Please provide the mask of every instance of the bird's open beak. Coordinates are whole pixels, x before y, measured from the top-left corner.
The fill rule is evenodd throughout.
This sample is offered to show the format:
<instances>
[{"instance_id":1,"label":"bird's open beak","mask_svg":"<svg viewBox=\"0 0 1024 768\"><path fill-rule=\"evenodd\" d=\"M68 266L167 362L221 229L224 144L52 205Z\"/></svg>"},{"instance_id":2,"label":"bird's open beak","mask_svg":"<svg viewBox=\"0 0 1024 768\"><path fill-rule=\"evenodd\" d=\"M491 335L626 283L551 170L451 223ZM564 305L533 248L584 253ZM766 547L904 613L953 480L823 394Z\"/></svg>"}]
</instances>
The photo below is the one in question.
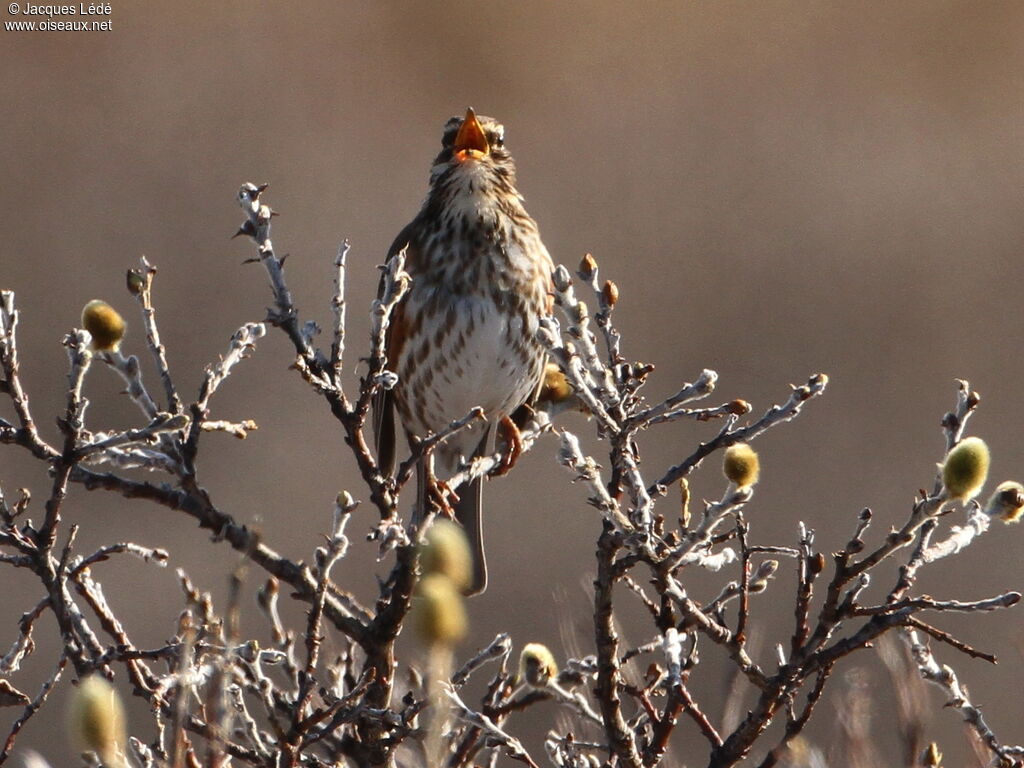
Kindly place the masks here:
<instances>
[{"instance_id":1,"label":"bird's open beak","mask_svg":"<svg viewBox=\"0 0 1024 768\"><path fill-rule=\"evenodd\" d=\"M469 108L455 139L453 148L455 158L461 161L471 158L479 158L488 154L490 149L489 144L482 128L472 108Z\"/></svg>"}]
</instances>

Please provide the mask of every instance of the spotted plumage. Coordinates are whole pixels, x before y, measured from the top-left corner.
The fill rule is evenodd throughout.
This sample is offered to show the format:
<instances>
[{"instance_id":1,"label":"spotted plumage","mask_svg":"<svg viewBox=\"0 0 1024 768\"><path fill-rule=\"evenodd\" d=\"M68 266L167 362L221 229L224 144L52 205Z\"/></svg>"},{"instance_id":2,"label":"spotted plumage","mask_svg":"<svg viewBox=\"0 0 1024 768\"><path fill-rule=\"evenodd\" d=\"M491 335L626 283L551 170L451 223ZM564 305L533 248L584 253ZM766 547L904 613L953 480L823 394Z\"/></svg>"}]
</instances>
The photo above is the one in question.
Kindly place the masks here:
<instances>
[{"instance_id":1,"label":"spotted plumage","mask_svg":"<svg viewBox=\"0 0 1024 768\"><path fill-rule=\"evenodd\" d=\"M395 455L395 410L407 435L421 437L440 430L478 405L483 408L487 421L459 433L435 451L434 470L441 480L453 473L463 457L469 459L489 450L496 424L534 397L543 373L546 355L537 337L540 318L550 312L552 261L516 187L514 164L504 145L504 128L492 118L475 116L471 109L464 117L454 117L446 124L440 152L431 169L429 192L418 215L396 238L388 257L406 247L406 269L412 278L411 286L392 316L387 349L389 366L400 377L397 386L378 400L376 417L379 458L384 467L392 467ZM480 524L481 484L479 480L470 487L460 489L455 511L474 548L475 583L471 592L481 592L487 583ZM422 487L418 503L426 501Z\"/></svg>"}]
</instances>

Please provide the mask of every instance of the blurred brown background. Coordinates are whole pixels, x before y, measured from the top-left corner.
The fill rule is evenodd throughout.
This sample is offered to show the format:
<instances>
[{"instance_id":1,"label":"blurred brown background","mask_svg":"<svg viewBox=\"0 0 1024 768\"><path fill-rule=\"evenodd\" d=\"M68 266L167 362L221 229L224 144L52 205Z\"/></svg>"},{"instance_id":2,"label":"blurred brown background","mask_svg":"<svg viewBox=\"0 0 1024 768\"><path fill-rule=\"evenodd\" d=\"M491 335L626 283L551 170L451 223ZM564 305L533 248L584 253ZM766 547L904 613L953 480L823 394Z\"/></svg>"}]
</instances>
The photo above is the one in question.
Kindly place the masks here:
<instances>
[{"instance_id":1,"label":"blurred brown background","mask_svg":"<svg viewBox=\"0 0 1024 768\"><path fill-rule=\"evenodd\" d=\"M114 0L111 32L0 32L0 141L2 145L0 287L17 291L24 380L46 437L53 438L67 366L59 340L91 298L109 299L133 321L126 350L143 353L136 308L123 289L123 272L145 253L157 267L158 319L180 391L194 395L204 369L242 322L261 319L270 294L248 242L227 239L242 219L233 197L241 181L272 182L268 200L280 211L273 236L303 315L328 325L332 257L341 238L350 238L350 371L367 346L365 314L386 247L419 207L444 120L469 105L504 121L524 194L555 259L573 265L589 250L623 292L618 317L627 356L658 364L648 395L664 396L709 366L722 376L714 402L744 396L760 412L819 369L831 375L830 390L799 419L758 441L765 472L749 514L759 543L793 543L798 519L813 527L824 552L843 545L864 505L877 513L872 542L905 518L917 488L929 486L942 449L939 419L954 401L954 377L968 378L985 398L972 426L994 449L992 482L1023 478L1020 292L1024 238L1024 5L1018 2L716 2L580 3L188 2L160 4ZM331 502L341 487L361 491L339 431L320 402L293 371L284 338L273 332L213 400L216 418L256 418L261 429L245 442L214 435L205 438L201 479L225 510L265 531L268 542L290 556L308 558L328 525ZM599 518L552 460L556 442L547 440L513 474L486 489L493 586L470 606L476 644L508 629L517 644L540 639L564 654L590 651L586 594ZM234 555L179 515L77 488L67 505L67 519L81 524L80 549L114 539L166 546L202 587L221 595ZM956 667L1002 738L1021 741L1021 616L1019 610L961 620L941 616L936 623L1000 656L998 669L939 650ZM970 600L1023 585L1020 530L999 527L959 557L922 576L921 591ZM181 601L172 574L124 558L95 571L142 646L170 638ZM139 423L110 371L96 367L87 384L92 429ZM714 425L677 424L645 437L645 468L651 477L714 431ZM0 452L0 482L9 497L22 485L35 491L37 519L48 486L44 469L11 447ZM31 580L7 567L0 609L0 651L14 640L15 620L38 599ZM759 612L764 655L789 634L788 570ZM22 738L60 764L70 759L56 710L32 723ZM932 690L930 734L950 756L964 754L957 718ZM19 679L28 692L52 668L54 625L47 618L38 630L41 647ZM697 690L716 719L726 677L711 647ZM363 544L346 571L364 589L380 571ZM684 722L676 759L700 766L705 745ZM549 704L523 723L534 751L558 712ZM879 698L890 696L881 666L870 652L858 660ZM697 498L722 493L716 462L693 480ZM814 736L822 744L835 735L833 699L822 705ZM358 543L373 522L367 507L348 531ZM634 642L649 640L646 623L624 628ZM696 580L693 593L706 598L719 580ZM883 735L893 729L881 706L874 725ZM565 621L552 626L552 599ZM264 631L250 610L251 632Z\"/></svg>"}]
</instances>

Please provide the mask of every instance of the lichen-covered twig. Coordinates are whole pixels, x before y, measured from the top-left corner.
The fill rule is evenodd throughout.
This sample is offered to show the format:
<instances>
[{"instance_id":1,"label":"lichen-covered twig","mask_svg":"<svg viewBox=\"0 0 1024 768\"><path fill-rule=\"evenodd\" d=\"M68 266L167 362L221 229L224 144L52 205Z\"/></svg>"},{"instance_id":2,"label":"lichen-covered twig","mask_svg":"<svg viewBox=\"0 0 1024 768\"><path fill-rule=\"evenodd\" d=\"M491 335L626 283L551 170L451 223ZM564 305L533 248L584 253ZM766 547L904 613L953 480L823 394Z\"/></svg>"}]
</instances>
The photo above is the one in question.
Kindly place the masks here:
<instances>
[{"instance_id":1,"label":"lichen-covered twig","mask_svg":"<svg viewBox=\"0 0 1024 768\"><path fill-rule=\"evenodd\" d=\"M799 414L805 402L822 394L828 382L828 377L823 374L814 374L804 385L793 387L793 392L785 403L773 406L757 421L745 427L733 429L734 423L732 419L721 432L712 440L702 444L695 452L681 462L672 467L653 485L648 488L651 494L661 494L682 477L686 476L714 451L739 442L747 442L760 435L773 426L791 420Z\"/></svg>"},{"instance_id":2,"label":"lichen-covered twig","mask_svg":"<svg viewBox=\"0 0 1024 768\"><path fill-rule=\"evenodd\" d=\"M339 246L334 264L336 268L335 283L335 291L331 302L335 317L334 330L334 336L330 358L334 373L334 383L336 387L341 388L341 376L343 368L345 345L345 329L346 311L345 294L346 266L347 256L351 246L347 239Z\"/></svg>"},{"instance_id":3,"label":"lichen-covered twig","mask_svg":"<svg viewBox=\"0 0 1024 768\"><path fill-rule=\"evenodd\" d=\"M451 686L443 688L445 695L451 700L455 716L476 728L482 729L488 739L500 745L506 749L510 758L523 763L533 768L539 768L519 740L504 731L496 725L486 716L469 708Z\"/></svg>"},{"instance_id":4,"label":"lichen-covered twig","mask_svg":"<svg viewBox=\"0 0 1024 768\"><path fill-rule=\"evenodd\" d=\"M909 630L905 635L913 657L922 676L928 681L939 687L946 695L946 705L957 710L982 741L991 751L997 760L997 764L1005 768L1014 764L1014 758L1019 759L1024 757L1024 746L1006 746L1002 744L985 720L980 709L972 703L953 669L947 665L940 665L919 635L916 630Z\"/></svg>"},{"instance_id":5,"label":"lichen-covered twig","mask_svg":"<svg viewBox=\"0 0 1024 768\"><path fill-rule=\"evenodd\" d=\"M155 309L152 300L152 285L157 269L142 255L139 268L130 270L127 274L127 282L129 290L136 298L142 310L147 345L152 353L168 402L168 409L171 413L178 414L183 412L183 405L175 386L166 356L166 350L161 341L156 321Z\"/></svg>"},{"instance_id":6,"label":"lichen-covered twig","mask_svg":"<svg viewBox=\"0 0 1024 768\"><path fill-rule=\"evenodd\" d=\"M4 374L0 382L0 394L6 394L10 399L20 422L20 428L16 429L8 425L8 433L0 432L4 437L4 442L13 442L28 448L36 458L48 460L56 456L56 450L49 446L40 436L30 411L28 396L21 382L16 333L19 315L15 307L15 295L13 291L0 291L0 368Z\"/></svg>"},{"instance_id":7,"label":"lichen-covered twig","mask_svg":"<svg viewBox=\"0 0 1024 768\"><path fill-rule=\"evenodd\" d=\"M465 684L473 673L482 666L491 661L508 656L512 649L511 636L507 633L500 633L486 646L470 659L451 676L451 684L457 688Z\"/></svg>"}]
</instances>

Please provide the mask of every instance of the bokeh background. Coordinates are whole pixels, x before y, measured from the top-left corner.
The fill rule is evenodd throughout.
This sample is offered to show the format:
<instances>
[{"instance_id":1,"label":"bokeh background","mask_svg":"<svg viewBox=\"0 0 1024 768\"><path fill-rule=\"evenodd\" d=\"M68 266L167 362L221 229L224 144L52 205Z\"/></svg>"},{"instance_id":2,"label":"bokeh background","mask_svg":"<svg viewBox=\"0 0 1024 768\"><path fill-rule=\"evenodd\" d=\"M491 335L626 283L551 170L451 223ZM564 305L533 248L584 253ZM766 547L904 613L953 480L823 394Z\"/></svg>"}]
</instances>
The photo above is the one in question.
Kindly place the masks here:
<instances>
[{"instance_id":1,"label":"bokeh background","mask_svg":"<svg viewBox=\"0 0 1024 768\"><path fill-rule=\"evenodd\" d=\"M758 441L765 472L749 514L758 543L793 543L802 519L826 553L846 543L861 507L875 510L871 542L905 519L917 488L930 487L943 448L939 419L954 404L955 377L968 378L984 399L971 426L994 450L992 482L1023 478L1020 291L1024 237L1024 6L1018 2L674 2L624 3L176 2L113 1L110 32L0 32L1 287L17 291L23 378L45 436L55 439L67 364L60 340L89 298L106 298L133 322L126 350L144 354L135 305L124 289L124 272L143 253L157 266L158 319L179 390L195 395L204 369L242 322L262 319L270 297L261 267L241 263L253 250L243 239L228 240L242 219L233 197L241 181L271 182L268 200L281 212L273 236L303 317L329 325L331 261L341 238L350 238L350 373L367 343L366 313L386 247L419 207L444 120L469 105L504 121L526 200L556 261L573 265L589 250L621 290L618 320L628 357L657 364L648 395L665 396L709 366L721 375L715 403L742 396L760 413L817 370L831 375L829 391L797 420ZM321 402L288 366L292 358L283 336L272 332L213 401L217 418L255 418L261 429L244 442L213 434L204 439L200 477L219 504L291 557L308 559L327 526L337 490L362 491L338 429ZM472 647L507 629L518 644L539 639L564 655L589 652L587 592L600 520L554 460L555 440L547 440L510 475L485 489L492 586L471 604ZM81 525L79 548L122 539L166 547L201 587L221 596L236 556L185 518L160 508L76 489L67 503L67 520ZM1000 656L999 668L938 650L959 671L996 731L1011 742L1023 740L1021 611L938 620L938 624ZM922 574L920 590L969 600L1024 586L1021 530L998 527L959 557ZM170 638L181 601L173 573L123 558L95 570L140 646ZM96 366L87 382L92 429L139 424L112 373ZM676 424L644 436L645 469L651 477L715 431L715 425ZM878 744L892 747L891 688L873 652L841 667L872 687ZM773 600L754 605L763 655L789 636L792 572L783 570ZM37 519L47 490L46 470L11 447L0 452L0 483L10 498L20 486L34 491ZM38 599L31 580L7 567L0 596L0 650L14 640L16 619ZM70 761L59 703L21 737L58 765ZM965 753L957 717L932 690L929 733L957 765ZM712 718L720 718L728 677L709 647L695 686ZM53 664L55 626L46 618L36 632L40 648L15 682L31 693ZM342 574L364 591L384 569L362 543ZM514 725L540 757L539 738L559 717L551 703ZM705 746L685 722L674 754L678 764L702 765ZM823 704L812 737L825 746L843 718L835 696ZM695 497L718 497L724 486L715 463L693 478ZM358 543L374 522L366 507L349 528ZM634 642L648 641L649 626L640 620L623 628ZM694 595L713 595L717 581L696 577ZM137 709L138 735L151 738ZM251 632L265 631L249 609Z\"/></svg>"}]
</instances>

